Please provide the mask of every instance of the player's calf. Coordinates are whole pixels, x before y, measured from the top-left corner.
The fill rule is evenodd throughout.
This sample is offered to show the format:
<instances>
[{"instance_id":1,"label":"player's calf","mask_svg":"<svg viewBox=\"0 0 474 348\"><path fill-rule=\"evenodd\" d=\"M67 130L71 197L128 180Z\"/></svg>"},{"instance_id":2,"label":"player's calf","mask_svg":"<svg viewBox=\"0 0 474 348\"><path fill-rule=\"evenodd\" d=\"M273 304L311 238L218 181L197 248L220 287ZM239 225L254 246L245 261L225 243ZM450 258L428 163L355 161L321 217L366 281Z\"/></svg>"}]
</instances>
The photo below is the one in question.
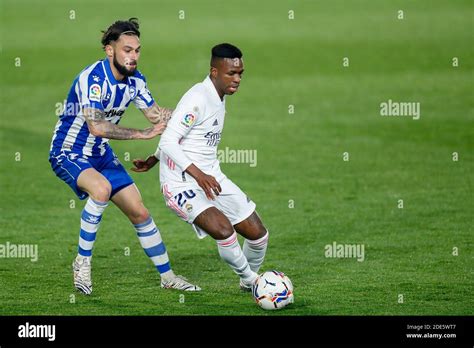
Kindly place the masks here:
<instances>
[{"instance_id":1,"label":"player's calf","mask_svg":"<svg viewBox=\"0 0 474 348\"><path fill-rule=\"evenodd\" d=\"M160 274L161 278L161 288L174 289L185 291L201 291L200 287L189 282L183 276L176 276L172 270L166 248L160 233L151 216L148 216L147 220L138 224L134 224L140 243L146 254L151 260Z\"/></svg>"},{"instance_id":2,"label":"player's calf","mask_svg":"<svg viewBox=\"0 0 474 348\"><path fill-rule=\"evenodd\" d=\"M243 252L247 259L252 271L258 273L259 270L264 260L268 244L269 233L263 224L257 213L254 211L247 219L234 226L237 232L245 237L243 248ZM240 283L241 289L243 288L242 283Z\"/></svg>"},{"instance_id":3,"label":"player's calf","mask_svg":"<svg viewBox=\"0 0 474 348\"><path fill-rule=\"evenodd\" d=\"M215 207L210 207L200 214L194 221L194 223L204 230L216 240L219 253L221 257L233 270L241 279L246 285L251 284L256 279L257 274L251 270L247 260L241 248L237 238L237 235L229 221L225 215Z\"/></svg>"}]
</instances>

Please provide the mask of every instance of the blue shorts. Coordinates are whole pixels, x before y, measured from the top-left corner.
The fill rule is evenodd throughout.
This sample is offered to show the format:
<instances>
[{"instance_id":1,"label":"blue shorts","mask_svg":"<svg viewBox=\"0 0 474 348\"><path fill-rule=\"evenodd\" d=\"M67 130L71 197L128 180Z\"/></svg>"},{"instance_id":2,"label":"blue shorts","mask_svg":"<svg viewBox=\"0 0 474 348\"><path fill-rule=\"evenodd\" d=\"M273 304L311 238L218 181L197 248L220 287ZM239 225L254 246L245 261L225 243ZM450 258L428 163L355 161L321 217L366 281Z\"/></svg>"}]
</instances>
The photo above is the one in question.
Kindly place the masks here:
<instances>
[{"instance_id":1,"label":"blue shorts","mask_svg":"<svg viewBox=\"0 0 474 348\"><path fill-rule=\"evenodd\" d=\"M82 200L88 197L87 193L78 188L77 184L77 180L81 172L89 168L93 168L103 175L110 183L112 188L111 197L120 190L134 183L132 178L131 178L110 147L108 147L104 156L90 157L67 150L51 151L49 161L53 170L58 177L69 185L76 194L78 198Z\"/></svg>"}]
</instances>

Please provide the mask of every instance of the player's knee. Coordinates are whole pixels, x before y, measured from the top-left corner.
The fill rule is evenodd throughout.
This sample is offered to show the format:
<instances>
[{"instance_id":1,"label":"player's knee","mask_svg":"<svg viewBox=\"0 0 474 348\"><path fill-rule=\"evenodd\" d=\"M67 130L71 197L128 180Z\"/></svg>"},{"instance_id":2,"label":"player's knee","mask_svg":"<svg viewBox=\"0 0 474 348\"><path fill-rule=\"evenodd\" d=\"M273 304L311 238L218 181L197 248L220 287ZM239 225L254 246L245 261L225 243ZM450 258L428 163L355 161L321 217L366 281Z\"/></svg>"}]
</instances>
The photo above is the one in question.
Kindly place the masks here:
<instances>
[{"instance_id":1,"label":"player's knee","mask_svg":"<svg viewBox=\"0 0 474 348\"><path fill-rule=\"evenodd\" d=\"M128 214L128 216L130 220L133 224L137 224L145 222L150 216L150 215L147 209L143 206L139 207L140 208L135 209Z\"/></svg>"},{"instance_id":2,"label":"player's knee","mask_svg":"<svg viewBox=\"0 0 474 348\"><path fill-rule=\"evenodd\" d=\"M234 230L230 222L226 221L222 221L222 222L217 223L216 230L217 239L222 240L231 237L234 232Z\"/></svg>"},{"instance_id":3,"label":"player's knee","mask_svg":"<svg viewBox=\"0 0 474 348\"><path fill-rule=\"evenodd\" d=\"M90 195L93 199L98 201L105 202L109 200L111 194L112 188L109 182L108 181L104 181L99 183L94 187L94 188L90 194Z\"/></svg>"},{"instance_id":4,"label":"player's knee","mask_svg":"<svg viewBox=\"0 0 474 348\"><path fill-rule=\"evenodd\" d=\"M270 233L268 231L263 224L259 224L261 225L258 228L258 239L262 238L268 234Z\"/></svg>"}]
</instances>

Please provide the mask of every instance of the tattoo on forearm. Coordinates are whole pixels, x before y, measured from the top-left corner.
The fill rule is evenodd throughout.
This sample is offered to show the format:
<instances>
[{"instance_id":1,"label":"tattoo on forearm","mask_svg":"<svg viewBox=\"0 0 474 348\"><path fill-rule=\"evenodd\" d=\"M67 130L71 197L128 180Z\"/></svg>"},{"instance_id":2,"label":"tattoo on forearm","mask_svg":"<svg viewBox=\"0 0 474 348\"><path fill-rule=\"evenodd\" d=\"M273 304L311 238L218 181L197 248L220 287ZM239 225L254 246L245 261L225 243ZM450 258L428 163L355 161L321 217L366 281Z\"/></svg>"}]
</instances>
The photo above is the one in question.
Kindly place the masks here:
<instances>
[{"instance_id":1,"label":"tattoo on forearm","mask_svg":"<svg viewBox=\"0 0 474 348\"><path fill-rule=\"evenodd\" d=\"M149 108L143 109L144 114L148 118L150 122L154 124L162 122L164 123L168 123L168 122L171 117L173 110L168 108L160 107L156 104L154 104Z\"/></svg>"},{"instance_id":2,"label":"tattoo on forearm","mask_svg":"<svg viewBox=\"0 0 474 348\"><path fill-rule=\"evenodd\" d=\"M102 110L94 109L88 109L84 109L84 114L86 118L88 124L93 127L98 134L95 134L98 136L111 139L122 140L137 139L144 135L148 135L151 131L151 129L140 130L129 128L124 128L105 120L105 114Z\"/></svg>"},{"instance_id":3,"label":"tattoo on forearm","mask_svg":"<svg viewBox=\"0 0 474 348\"><path fill-rule=\"evenodd\" d=\"M149 133L149 130L143 130L143 131L135 129L121 127L109 122L105 121L101 122L99 126L102 133L102 137L119 140L126 140L135 139L139 138L140 134L145 134Z\"/></svg>"},{"instance_id":4,"label":"tattoo on forearm","mask_svg":"<svg viewBox=\"0 0 474 348\"><path fill-rule=\"evenodd\" d=\"M105 120L105 114L102 110L90 108L85 108L84 111L85 116L87 121L98 121Z\"/></svg>"},{"instance_id":5,"label":"tattoo on forearm","mask_svg":"<svg viewBox=\"0 0 474 348\"><path fill-rule=\"evenodd\" d=\"M172 109L164 108L162 108L162 120L164 123L168 123L172 115L173 111Z\"/></svg>"}]
</instances>

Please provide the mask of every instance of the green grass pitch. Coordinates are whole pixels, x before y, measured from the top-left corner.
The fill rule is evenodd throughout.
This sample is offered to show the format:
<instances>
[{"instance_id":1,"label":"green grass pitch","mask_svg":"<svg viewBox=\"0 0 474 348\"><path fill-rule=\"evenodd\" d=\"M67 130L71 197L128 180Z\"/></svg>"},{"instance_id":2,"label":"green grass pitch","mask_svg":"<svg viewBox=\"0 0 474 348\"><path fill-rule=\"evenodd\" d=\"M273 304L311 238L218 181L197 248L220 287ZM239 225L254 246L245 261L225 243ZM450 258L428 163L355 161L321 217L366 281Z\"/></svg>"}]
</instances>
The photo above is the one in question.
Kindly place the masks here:
<instances>
[{"instance_id":1,"label":"green grass pitch","mask_svg":"<svg viewBox=\"0 0 474 348\"><path fill-rule=\"evenodd\" d=\"M473 143L473 1L432 0L414 1L289 1L123 1L69 1L27 1L1 0L1 99L0 244L37 244L39 257L35 263L23 258L0 258L0 315L456 315L473 315ZM219 257L213 239L198 240L190 226L178 219L165 205L159 190L158 171L132 176L164 237L174 270L201 285L202 293L184 294L160 289L158 274L142 250L130 222L112 205L106 210L94 249L93 268L94 293L86 298L73 290L71 264L77 249L80 213L83 205L63 182L56 178L47 161L51 136L56 120L56 103L62 103L75 76L87 65L102 57L100 31L116 20L135 16L140 19L143 48L139 68L146 75L150 90L161 105L174 107L184 92L208 73L210 47L221 42L231 42L243 49L246 72L238 93L227 99L226 123L220 149L257 149L257 165L223 163L223 171L257 203L257 209L270 232L270 242L263 270L278 269L289 275L295 285L295 303L282 311L266 312L257 307L249 294L239 292L237 278ZM126 160L146 156L154 151L158 140L110 142L125 167L132 167ZM421 118L380 116L380 104L389 100L420 103ZM332 243L364 245L364 260L325 257L325 246ZM140 128L148 125L143 115L132 106L127 112L121 125Z\"/></svg>"}]
</instances>

